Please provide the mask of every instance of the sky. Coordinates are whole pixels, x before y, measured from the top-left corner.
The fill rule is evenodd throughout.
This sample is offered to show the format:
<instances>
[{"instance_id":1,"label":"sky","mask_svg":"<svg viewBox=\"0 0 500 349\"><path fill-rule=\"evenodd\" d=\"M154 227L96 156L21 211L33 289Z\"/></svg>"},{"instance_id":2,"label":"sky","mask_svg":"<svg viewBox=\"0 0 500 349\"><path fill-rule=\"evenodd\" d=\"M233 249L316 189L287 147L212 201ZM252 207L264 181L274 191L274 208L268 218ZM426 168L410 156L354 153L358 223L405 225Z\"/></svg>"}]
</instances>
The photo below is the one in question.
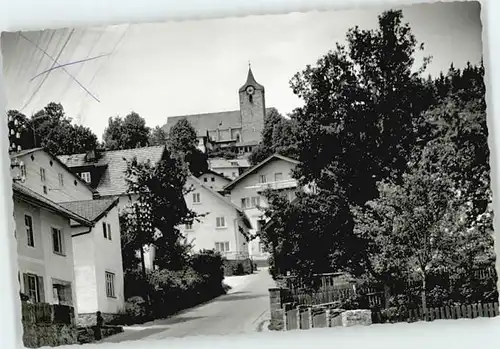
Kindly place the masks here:
<instances>
[{"instance_id":1,"label":"sky","mask_svg":"<svg viewBox=\"0 0 500 349\"><path fill-rule=\"evenodd\" d=\"M265 86L267 107L275 107L285 115L302 104L289 87L289 80L297 73L335 47L336 42L344 43L347 30L357 25L363 29L376 29L378 15L388 8L373 7L346 11L313 12L203 20L40 31L2 34L3 69L7 87L8 109L17 109L29 116L51 102L60 102L75 122L90 128L101 138L109 117L124 116L133 110L144 117L148 126L164 125L169 116L235 110L239 109L238 90L245 82L250 61L256 81ZM433 59L427 71L431 76L447 70L451 63L460 69L469 61L474 64L480 61L482 53L480 6L478 2L457 2L413 5L403 8L404 21L409 23L417 40L425 44L425 52L416 56L418 63L425 56L431 55ZM98 58L52 70L49 74L40 74L54 66L93 58Z\"/></svg>"}]
</instances>

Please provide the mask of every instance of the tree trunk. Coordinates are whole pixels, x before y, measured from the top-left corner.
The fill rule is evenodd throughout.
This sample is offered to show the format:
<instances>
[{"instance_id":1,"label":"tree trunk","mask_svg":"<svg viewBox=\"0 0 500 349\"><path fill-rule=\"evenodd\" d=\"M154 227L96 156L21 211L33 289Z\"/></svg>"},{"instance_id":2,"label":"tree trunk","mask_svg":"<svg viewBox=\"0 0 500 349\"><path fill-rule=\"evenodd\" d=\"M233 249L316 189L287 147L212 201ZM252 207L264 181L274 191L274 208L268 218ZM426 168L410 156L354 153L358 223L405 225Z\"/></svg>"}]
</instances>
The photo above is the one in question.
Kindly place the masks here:
<instances>
[{"instance_id":1,"label":"tree trunk","mask_svg":"<svg viewBox=\"0 0 500 349\"><path fill-rule=\"evenodd\" d=\"M145 263L144 250L144 246L141 246L140 250L141 264L142 271L144 279L145 281L147 277L147 275ZM145 300L149 311L150 308L150 298L149 291L147 288L145 291Z\"/></svg>"},{"instance_id":2,"label":"tree trunk","mask_svg":"<svg viewBox=\"0 0 500 349\"><path fill-rule=\"evenodd\" d=\"M384 288L384 308L387 309L389 308L390 304L390 290L391 292L389 285L386 283L385 282L383 286Z\"/></svg>"},{"instance_id":3,"label":"tree trunk","mask_svg":"<svg viewBox=\"0 0 500 349\"><path fill-rule=\"evenodd\" d=\"M424 313L424 315L427 310L426 295L426 274L424 273L422 273L422 288L421 295L422 309Z\"/></svg>"}]
</instances>

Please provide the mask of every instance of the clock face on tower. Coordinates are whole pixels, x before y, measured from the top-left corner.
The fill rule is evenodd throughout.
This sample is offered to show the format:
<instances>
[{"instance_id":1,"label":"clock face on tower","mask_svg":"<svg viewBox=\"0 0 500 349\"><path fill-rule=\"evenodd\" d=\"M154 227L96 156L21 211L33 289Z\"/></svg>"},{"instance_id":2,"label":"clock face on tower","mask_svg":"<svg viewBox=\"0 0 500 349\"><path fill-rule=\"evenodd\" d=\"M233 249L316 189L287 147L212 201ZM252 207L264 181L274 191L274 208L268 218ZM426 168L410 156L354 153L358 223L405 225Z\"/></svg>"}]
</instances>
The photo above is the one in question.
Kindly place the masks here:
<instances>
[{"instance_id":1,"label":"clock face on tower","mask_svg":"<svg viewBox=\"0 0 500 349\"><path fill-rule=\"evenodd\" d=\"M252 95L253 95L255 90L253 86L248 86L246 89L247 94Z\"/></svg>"}]
</instances>

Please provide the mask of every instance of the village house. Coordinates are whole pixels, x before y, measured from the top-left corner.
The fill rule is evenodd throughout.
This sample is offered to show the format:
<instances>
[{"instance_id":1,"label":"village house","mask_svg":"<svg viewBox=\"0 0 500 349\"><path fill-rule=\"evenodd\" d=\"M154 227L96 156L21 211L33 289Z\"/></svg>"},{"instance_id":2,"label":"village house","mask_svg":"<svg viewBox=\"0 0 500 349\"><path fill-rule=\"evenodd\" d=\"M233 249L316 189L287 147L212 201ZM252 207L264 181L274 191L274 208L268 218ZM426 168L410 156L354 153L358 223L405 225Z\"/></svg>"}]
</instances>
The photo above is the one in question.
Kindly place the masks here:
<instances>
[{"instance_id":1,"label":"village house","mask_svg":"<svg viewBox=\"0 0 500 349\"><path fill-rule=\"evenodd\" d=\"M121 259L120 233L117 210L113 209L117 203L99 199L99 193L80 177L75 175L69 168L56 157L40 147L11 154L12 170L12 175L18 186L47 200L54 203L65 211L73 213L79 219L71 219L69 226L65 228L65 232L71 239L65 243L62 238L58 248L64 249L64 255L71 260L72 280L72 287L77 297L72 297L72 301L78 312L78 319L84 319L94 315L97 310L107 314L116 314L124 307L123 290L123 273ZM89 236L102 235L97 232L110 227L114 230L115 240L111 243L105 240L94 239L91 245L81 235L88 232ZM47 217L43 216L38 223L45 227ZM33 224L33 219L27 218L25 224ZM99 254L95 259L92 255L92 250ZM113 289L113 293L107 292L109 288ZM113 277L108 277L111 272Z\"/></svg>"},{"instance_id":2,"label":"village house","mask_svg":"<svg viewBox=\"0 0 500 349\"><path fill-rule=\"evenodd\" d=\"M82 325L88 325L95 324L97 311L100 311L104 319L111 320L123 309L125 304L124 291L124 279L122 261L120 231L118 208L118 199L109 198L61 203L60 205L84 218L92 223L92 227L87 227L76 221L72 221L71 227L72 229L75 277L77 292L78 322Z\"/></svg>"},{"instance_id":3,"label":"village house","mask_svg":"<svg viewBox=\"0 0 500 349\"><path fill-rule=\"evenodd\" d=\"M86 153L59 156L60 161L70 168L72 172L84 180L91 187L99 192L100 198L113 199L118 199L118 213L122 211L136 200L138 195L135 193L129 193L128 186L126 179L127 162L136 158L139 163L144 163L148 162L153 166L159 163L166 155L166 146L153 146L147 147L123 150L107 151L101 151L97 150ZM145 252L145 260L146 268L152 269L154 264L155 249L152 247Z\"/></svg>"},{"instance_id":4,"label":"village house","mask_svg":"<svg viewBox=\"0 0 500 349\"><path fill-rule=\"evenodd\" d=\"M264 223L263 213L261 208L266 207L267 204L262 194L266 189L276 190L285 195L290 201L293 200L298 189L297 181L292 176L292 170L296 167L299 162L293 159L278 154L274 154L248 170L234 180L223 188L232 202L245 211L249 218L252 226L251 235L255 237ZM249 253L251 258L256 261L266 261L269 257L269 253L265 251L258 237L257 237L249 243Z\"/></svg>"},{"instance_id":5,"label":"village house","mask_svg":"<svg viewBox=\"0 0 500 349\"><path fill-rule=\"evenodd\" d=\"M209 169L212 171L232 180L236 179L238 177L251 167L250 162L245 158L226 159L224 158L213 158L208 160Z\"/></svg>"},{"instance_id":6,"label":"village house","mask_svg":"<svg viewBox=\"0 0 500 349\"><path fill-rule=\"evenodd\" d=\"M17 241L18 265L19 271L18 275L21 292L28 296L31 302L40 303L59 304L75 308L75 312L79 311L76 303L77 295L75 286L73 250L70 221L74 221L87 228L92 227L92 223L86 219L61 206L42 195L18 183L13 183L14 221L16 225L15 236Z\"/></svg>"},{"instance_id":7,"label":"village house","mask_svg":"<svg viewBox=\"0 0 500 349\"><path fill-rule=\"evenodd\" d=\"M211 170L209 170L197 178L206 186L215 191L220 193L222 191L223 187L230 183L232 180L228 178L221 174Z\"/></svg>"},{"instance_id":8,"label":"village house","mask_svg":"<svg viewBox=\"0 0 500 349\"><path fill-rule=\"evenodd\" d=\"M168 117L167 122L162 128L168 133L173 126L181 119L187 119L196 131L198 139L198 148L205 152L208 147L213 149L231 147L235 147L240 155L245 155L251 153L254 148L260 143L266 113L271 109L266 107L264 86L260 85L255 79L252 70L249 68L246 82L238 90L240 109L236 110L211 113Z\"/></svg>"},{"instance_id":9,"label":"village house","mask_svg":"<svg viewBox=\"0 0 500 349\"><path fill-rule=\"evenodd\" d=\"M186 203L190 209L197 213L205 216L199 218L191 223L180 227L182 233L188 241L194 245L193 250L195 252L202 250L214 250L220 253L229 260L239 260L248 258L248 232L252 227L250 222L244 211L239 207L226 198L209 187L199 179L191 175L187 181L186 185L189 192L185 196Z\"/></svg>"}]
</instances>

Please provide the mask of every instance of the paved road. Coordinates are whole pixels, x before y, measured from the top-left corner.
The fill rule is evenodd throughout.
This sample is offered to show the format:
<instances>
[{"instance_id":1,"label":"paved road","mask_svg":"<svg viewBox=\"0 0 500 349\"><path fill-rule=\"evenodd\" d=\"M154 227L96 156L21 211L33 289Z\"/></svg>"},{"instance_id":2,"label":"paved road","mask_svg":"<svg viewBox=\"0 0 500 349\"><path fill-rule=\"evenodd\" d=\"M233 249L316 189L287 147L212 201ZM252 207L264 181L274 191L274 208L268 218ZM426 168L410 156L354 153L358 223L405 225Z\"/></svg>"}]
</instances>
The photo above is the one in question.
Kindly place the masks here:
<instances>
[{"instance_id":1,"label":"paved road","mask_svg":"<svg viewBox=\"0 0 500 349\"><path fill-rule=\"evenodd\" d=\"M233 289L229 293L202 305L190 309L164 320L157 320L152 323L127 328L125 332L105 339L104 342L119 342L146 338L151 339L160 339L172 337L181 337L197 335L220 335L249 333L257 331L258 326L269 316L269 300L268 289L275 285L268 273L267 268L261 268L258 272L248 276L244 282Z\"/></svg>"}]
</instances>

